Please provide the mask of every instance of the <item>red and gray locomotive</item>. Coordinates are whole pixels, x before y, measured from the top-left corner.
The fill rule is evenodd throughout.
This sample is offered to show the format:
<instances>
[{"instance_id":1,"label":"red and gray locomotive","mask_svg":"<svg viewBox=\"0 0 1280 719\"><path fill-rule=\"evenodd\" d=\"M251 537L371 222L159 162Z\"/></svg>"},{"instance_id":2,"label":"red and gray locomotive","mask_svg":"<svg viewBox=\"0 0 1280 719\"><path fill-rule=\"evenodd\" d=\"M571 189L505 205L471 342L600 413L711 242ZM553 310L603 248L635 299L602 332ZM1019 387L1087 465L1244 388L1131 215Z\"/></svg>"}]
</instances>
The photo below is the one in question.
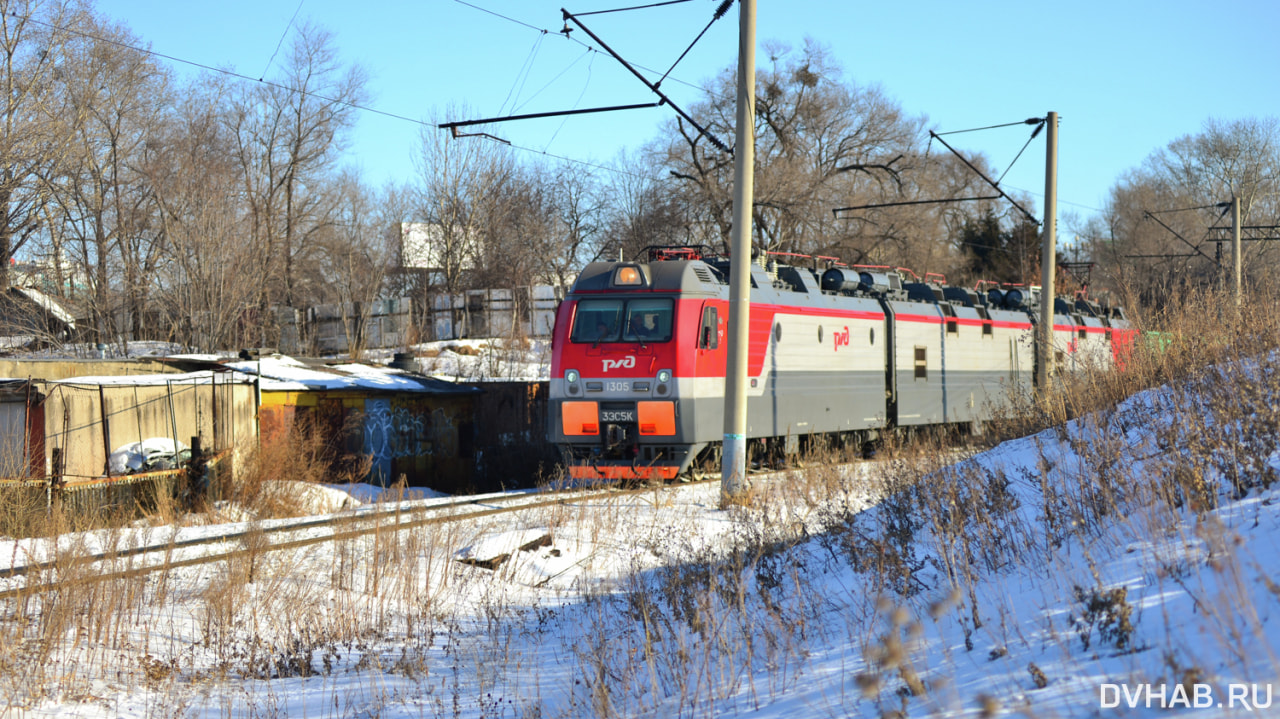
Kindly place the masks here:
<instances>
[{"instance_id":1,"label":"red and gray locomotive","mask_svg":"<svg viewBox=\"0 0 1280 719\"><path fill-rule=\"evenodd\" d=\"M860 440L891 427L981 423L1010 388L1029 388L1034 372L1034 323L1038 318L1038 288L993 287L984 292L946 285L941 277L885 267L848 267L824 258L769 254L751 264L747 399L748 440L794 453L801 438L832 435ZM550 384L549 440L560 448L573 478L674 479L715 456L723 436L729 260L696 248L657 247L646 250L644 262L593 262L583 270L557 313ZM1119 308L1106 308L1086 299L1055 298L1054 353L1064 371L1113 363L1121 357L1135 334Z\"/></svg>"}]
</instances>

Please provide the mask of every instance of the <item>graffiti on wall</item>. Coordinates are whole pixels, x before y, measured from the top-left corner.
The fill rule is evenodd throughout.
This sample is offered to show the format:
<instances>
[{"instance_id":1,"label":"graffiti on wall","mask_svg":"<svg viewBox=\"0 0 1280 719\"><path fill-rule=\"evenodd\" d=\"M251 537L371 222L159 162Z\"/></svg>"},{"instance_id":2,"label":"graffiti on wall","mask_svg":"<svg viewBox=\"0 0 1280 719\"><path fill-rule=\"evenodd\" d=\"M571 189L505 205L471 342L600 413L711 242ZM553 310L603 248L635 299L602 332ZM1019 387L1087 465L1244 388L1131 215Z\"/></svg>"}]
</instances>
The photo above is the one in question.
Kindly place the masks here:
<instances>
[{"instance_id":1,"label":"graffiti on wall","mask_svg":"<svg viewBox=\"0 0 1280 719\"><path fill-rule=\"evenodd\" d=\"M366 404L366 414L364 422L364 441L366 453L373 456L375 463L399 458L431 455L433 450L427 435L427 419L422 415L404 407L392 408L388 400L368 400Z\"/></svg>"},{"instance_id":2,"label":"graffiti on wall","mask_svg":"<svg viewBox=\"0 0 1280 719\"><path fill-rule=\"evenodd\" d=\"M440 408L428 413L422 408L407 406L393 407L390 400L370 399L365 402L364 434L364 452L372 456L375 467L381 465L390 470L390 463L397 459L430 457L435 455L448 456L456 455L458 444L458 432L450 415Z\"/></svg>"}]
</instances>

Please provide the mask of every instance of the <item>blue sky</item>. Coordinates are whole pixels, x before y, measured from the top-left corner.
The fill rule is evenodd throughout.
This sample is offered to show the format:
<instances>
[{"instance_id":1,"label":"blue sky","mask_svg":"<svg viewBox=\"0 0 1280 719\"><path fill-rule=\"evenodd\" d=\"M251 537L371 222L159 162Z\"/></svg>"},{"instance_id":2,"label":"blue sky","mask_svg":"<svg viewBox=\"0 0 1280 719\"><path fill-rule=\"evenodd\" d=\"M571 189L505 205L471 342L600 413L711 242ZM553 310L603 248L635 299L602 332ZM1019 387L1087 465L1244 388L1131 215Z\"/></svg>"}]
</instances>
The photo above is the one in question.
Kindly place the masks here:
<instances>
[{"instance_id":1,"label":"blue sky","mask_svg":"<svg viewBox=\"0 0 1280 719\"><path fill-rule=\"evenodd\" d=\"M1280 1L1146 2L1080 0L1071 4L999 1L880 3L759 0L757 64L767 63L766 41L780 41L799 48L808 36L825 45L854 83L879 85L911 115L922 115L940 132L1012 122L1054 111L1060 114L1059 213L1093 214L1119 176L1180 135L1198 133L1207 119L1280 116ZM561 6L577 13L629 5L625 2L473 0L388 0L361 4L328 0L229 0L195 3L154 0L97 0L97 10L126 24L156 52L261 77L294 13L333 32L342 58L369 71L370 107L423 121L436 117L452 120L652 101L648 91L611 58L561 36ZM588 162L601 163L656 136L669 108L503 124L496 133L522 147ZM591 29L633 63L664 71L710 19L717 1L694 0L680 5L582 18ZM361 112L348 160L373 184L410 181L421 125ZM735 62L737 8L711 28L663 86L682 107L699 99L698 84ZM947 138L962 151L986 153L999 172L1004 172L1026 139L1029 128L1015 127ZM1038 138L1010 171L1003 186L1031 192L1039 205L1044 185L1044 141ZM467 118L447 112L465 104Z\"/></svg>"}]
</instances>

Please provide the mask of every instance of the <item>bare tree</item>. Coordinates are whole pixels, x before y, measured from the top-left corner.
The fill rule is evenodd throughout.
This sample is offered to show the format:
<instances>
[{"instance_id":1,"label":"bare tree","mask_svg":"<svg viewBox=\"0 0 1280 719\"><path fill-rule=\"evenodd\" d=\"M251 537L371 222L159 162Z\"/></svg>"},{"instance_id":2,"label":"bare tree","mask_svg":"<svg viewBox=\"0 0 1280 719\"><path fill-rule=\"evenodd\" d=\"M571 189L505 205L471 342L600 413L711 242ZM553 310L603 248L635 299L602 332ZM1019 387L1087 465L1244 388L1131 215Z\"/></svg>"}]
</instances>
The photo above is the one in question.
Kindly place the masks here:
<instances>
[{"instance_id":1,"label":"bare tree","mask_svg":"<svg viewBox=\"0 0 1280 719\"><path fill-rule=\"evenodd\" d=\"M63 72L75 70L63 57L63 49L70 35L56 29L72 23L80 16L74 3L36 0L0 0L0 100L0 289L8 288L10 260L48 220L46 206L49 201L48 181L67 152L72 134L68 126L71 117L59 111L65 107L61 84L54 79Z\"/></svg>"},{"instance_id":2,"label":"bare tree","mask_svg":"<svg viewBox=\"0 0 1280 719\"><path fill-rule=\"evenodd\" d=\"M904 195L904 175L917 169L923 120L909 117L877 87L859 87L841 80L841 71L821 46L809 40L798 53L777 42L766 46L770 65L757 75L755 203L753 213L757 245L772 250L795 252L829 252L839 249L865 250L866 223L850 223L833 218L832 208ZM731 222L732 158L709 149L707 141L682 121L674 123L674 141L657 147L661 161L691 196L687 203L727 246ZM713 133L732 136L735 72L728 68L707 88L710 99L692 110Z\"/></svg>"},{"instance_id":3,"label":"bare tree","mask_svg":"<svg viewBox=\"0 0 1280 719\"><path fill-rule=\"evenodd\" d=\"M347 173L340 178L337 189L334 221L318 240L322 259L321 268L330 296L326 299L342 306L342 318L349 356L359 358L367 345L365 329L371 315L371 306L383 296L384 280L394 257L395 237L387 229L399 226L405 211L401 193L390 187L377 195L364 187L354 175Z\"/></svg>"},{"instance_id":4,"label":"bare tree","mask_svg":"<svg viewBox=\"0 0 1280 719\"><path fill-rule=\"evenodd\" d=\"M550 185L551 226L546 234L533 240L536 253L543 260L538 276L542 281L558 286L567 286L579 268L597 251L600 241L603 206L596 177L586 168L567 164L559 167L552 173L543 173L545 183Z\"/></svg>"},{"instance_id":5,"label":"bare tree","mask_svg":"<svg viewBox=\"0 0 1280 719\"><path fill-rule=\"evenodd\" d=\"M1280 121L1275 118L1248 118L1232 121L1208 120L1199 134L1183 136L1149 156L1143 165L1125 174L1113 187L1104 213L1089 220L1079 231L1091 240L1093 257L1104 260L1105 279L1115 288L1135 292L1140 303L1154 306L1175 299L1182 284L1209 285L1222 282L1230 248L1218 240L1228 239L1225 203L1237 196L1241 201L1244 225L1280 225ZM1256 282L1273 273L1280 262L1280 249L1272 242L1245 242L1244 247L1245 282Z\"/></svg>"},{"instance_id":6,"label":"bare tree","mask_svg":"<svg viewBox=\"0 0 1280 719\"><path fill-rule=\"evenodd\" d=\"M157 208L156 216L166 240L164 259L154 277L159 286L156 298L167 321L169 338L192 348L234 348L258 341L256 329L244 326L247 313L254 305L260 289L255 283L254 253L248 238L245 209L238 203L239 175L233 152L234 142L219 114L225 103L227 91L219 82L201 77L179 94L189 99L179 107L172 121L150 136L146 174Z\"/></svg>"},{"instance_id":7,"label":"bare tree","mask_svg":"<svg viewBox=\"0 0 1280 719\"><path fill-rule=\"evenodd\" d=\"M139 41L121 26L101 26L89 18L85 26L92 31L65 44L65 68L58 76L66 97L63 111L75 119L68 155L50 177L52 196L59 208L63 233L71 238L78 259L93 270L89 276L90 292L84 297L92 312L98 341L107 341L129 329L135 338L141 338L150 277L162 252L163 236L152 221L150 188L139 169L143 162L148 136L158 128L171 104L168 94L169 75L145 54L129 48ZM123 311L131 326L117 326L117 310Z\"/></svg>"},{"instance_id":8,"label":"bare tree","mask_svg":"<svg viewBox=\"0 0 1280 719\"><path fill-rule=\"evenodd\" d=\"M306 23L298 28L280 77L269 84L245 86L233 101L227 122L236 139L236 154L241 174L242 190L249 207L251 236L262 268L258 304L261 322L265 323L276 301L291 309L307 300L299 291L298 266L314 259L312 236L331 221L334 203L326 193L325 177L333 172L347 133L354 121L354 106L364 98L365 73L357 66L343 66L338 59L331 34Z\"/></svg>"},{"instance_id":9,"label":"bare tree","mask_svg":"<svg viewBox=\"0 0 1280 719\"><path fill-rule=\"evenodd\" d=\"M623 153L613 164L608 183L600 190L603 235L594 245L594 252L585 258L589 261L603 258L634 257L645 247L651 245L716 245L720 238L717 232L699 224L694 213L686 205L690 193L684 191L681 178L673 177L650 156L646 158L629 157Z\"/></svg>"},{"instance_id":10,"label":"bare tree","mask_svg":"<svg viewBox=\"0 0 1280 719\"><path fill-rule=\"evenodd\" d=\"M536 284L566 285L589 253L597 238L600 207L594 179L583 167L566 164L555 166L534 164L515 169L503 177L502 183L491 191L490 201L478 206L482 213L476 223L481 261L473 274L473 284L493 288L527 287Z\"/></svg>"},{"instance_id":11,"label":"bare tree","mask_svg":"<svg viewBox=\"0 0 1280 719\"><path fill-rule=\"evenodd\" d=\"M495 216L501 190L514 173L515 164L507 147L481 137L454 138L448 133L428 128L423 130L419 155L415 157L418 180L417 214L424 224L424 242L414 262L430 273L430 286L451 295L462 290L468 277L480 263L483 253L480 238L482 218ZM465 117L466 109L452 108L449 113Z\"/></svg>"}]
</instances>

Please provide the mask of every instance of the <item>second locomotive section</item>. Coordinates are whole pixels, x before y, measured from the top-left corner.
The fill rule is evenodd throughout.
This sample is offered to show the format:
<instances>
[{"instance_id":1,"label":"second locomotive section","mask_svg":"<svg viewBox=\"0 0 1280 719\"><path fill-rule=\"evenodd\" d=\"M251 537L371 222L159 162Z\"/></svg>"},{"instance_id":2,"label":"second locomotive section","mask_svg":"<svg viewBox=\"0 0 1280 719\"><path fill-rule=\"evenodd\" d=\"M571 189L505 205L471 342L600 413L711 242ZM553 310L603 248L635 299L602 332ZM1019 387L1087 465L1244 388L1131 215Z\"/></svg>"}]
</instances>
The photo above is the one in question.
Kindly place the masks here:
<instances>
[{"instance_id":1,"label":"second locomotive section","mask_svg":"<svg viewBox=\"0 0 1280 719\"><path fill-rule=\"evenodd\" d=\"M748 438L776 438L786 452L794 451L801 436L846 433L865 436L885 427L979 422L1010 386L1028 387L1033 375L1032 317L1020 291L979 297L975 292L923 282L903 283L897 273L834 268L823 271L779 264L767 268L753 262L748 360ZM598 262L586 266L557 314L551 381L549 439L561 448L571 475L578 478L674 478L719 445L723 432L729 261L690 253L657 250L646 263ZM1062 301L1064 315L1055 320L1055 344L1073 356L1089 342L1111 342L1110 322L1104 336L1076 330L1084 321Z\"/></svg>"}]
</instances>

